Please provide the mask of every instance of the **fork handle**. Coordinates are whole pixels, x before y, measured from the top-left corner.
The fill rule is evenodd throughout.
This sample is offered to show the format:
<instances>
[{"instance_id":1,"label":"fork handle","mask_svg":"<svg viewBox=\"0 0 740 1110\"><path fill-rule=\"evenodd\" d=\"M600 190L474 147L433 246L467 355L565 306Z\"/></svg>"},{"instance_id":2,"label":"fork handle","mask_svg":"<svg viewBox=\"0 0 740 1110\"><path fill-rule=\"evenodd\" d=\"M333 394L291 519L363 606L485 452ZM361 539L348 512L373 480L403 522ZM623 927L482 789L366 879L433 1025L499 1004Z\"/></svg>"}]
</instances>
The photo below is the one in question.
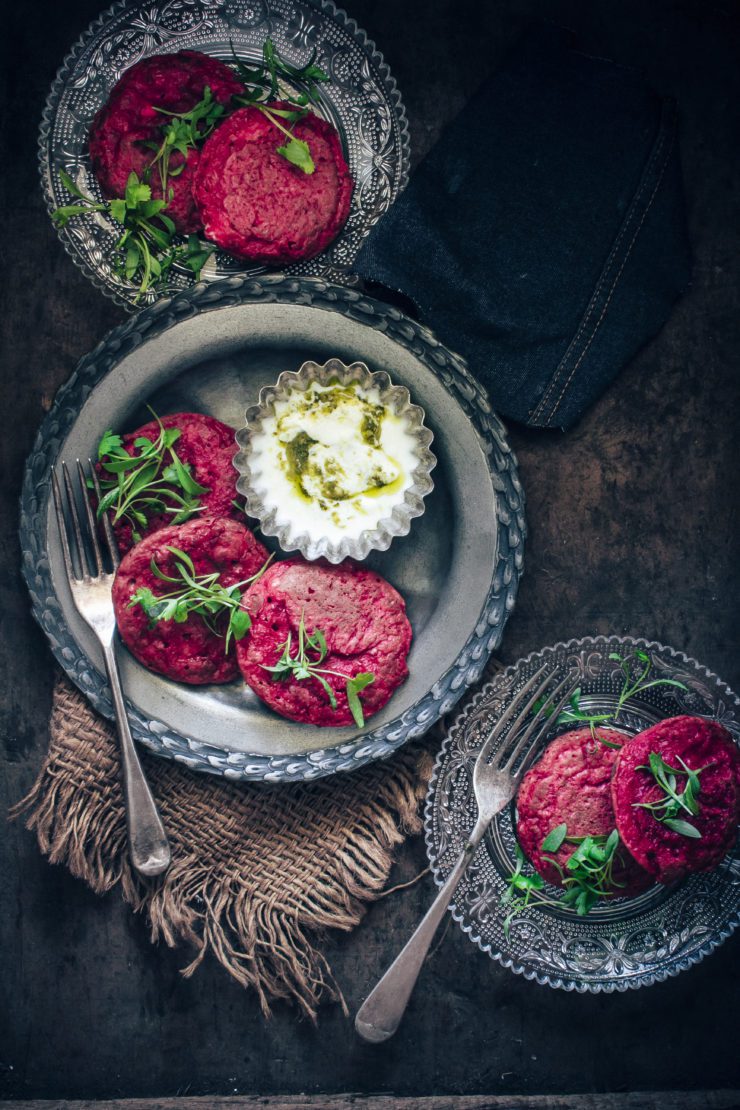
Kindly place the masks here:
<instances>
[{"instance_id":1,"label":"fork handle","mask_svg":"<svg viewBox=\"0 0 740 1110\"><path fill-rule=\"evenodd\" d=\"M432 940L452 898L455 889L467 868L481 839L487 823L476 826L470 839L429 909L407 943L360 1007L355 1020L355 1029L361 1038L372 1043L380 1043L391 1037L398 1028Z\"/></svg>"},{"instance_id":2,"label":"fork handle","mask_svg":"<svg viewBox=\"0 0 740 1110\"><path fill-rule=\"evenodd\" d=\"M150 788L144 774L129 726L113 642L103 645L105 663L113 700L122 758L122 774L125 802L129 849L132 866L141 874L148 877L159 875L169 867L171 860L171 853L167 837Z\"/></svg>"}]
</instances>

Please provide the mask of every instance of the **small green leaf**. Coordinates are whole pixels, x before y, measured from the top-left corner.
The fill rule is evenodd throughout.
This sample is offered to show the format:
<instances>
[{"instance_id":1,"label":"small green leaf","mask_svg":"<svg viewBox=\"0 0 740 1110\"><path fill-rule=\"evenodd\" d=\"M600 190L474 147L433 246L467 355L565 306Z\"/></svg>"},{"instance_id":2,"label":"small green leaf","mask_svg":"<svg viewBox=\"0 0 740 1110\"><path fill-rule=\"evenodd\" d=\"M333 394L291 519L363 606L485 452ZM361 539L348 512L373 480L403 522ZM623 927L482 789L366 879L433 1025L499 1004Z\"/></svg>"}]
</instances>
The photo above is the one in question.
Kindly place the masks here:
<instances>
[{"instance_id":1,"label":"small green leaf","mask_svg":"<svg viewBox=\"0 0 740 1110\"><path fill-rule=\"evenodd\" d=\"M237 641L241 640L249 631L251 627L251 618L249 613L243 609L235 609L232 614L230 623L232 634Z\"/></svg>"},{"instance_id":2,"label":"small green leaf","mask_svg":"<svg viewBox=\"0 0 740 1110\"><path fill-rule=\"evenodd\" d=\"M699 839L703 838L701 832L693 825L685 820L677 818L665 818L662 823L671 830L685 837Z\"/></svg>"},{"instance_id":3,"label":"small green leaf","mask_svg":"<svg viewBox=\"0 0 740 1110\"><path fill-rule=\"evenodd\" d=\"M71 177L66 171L59 169L59 177L61 182L65 189L73 195L84 200L89 200L76 184Z\"/></svg>"},{"instance_id":4,"label":"small green leaf","mask_svg":"<svg viewBox=\"0 0 740 1110\"><path fill-rule=\"evenodd\" d=\"M284 157L292 164L298 167L307 175L313 174L315 170L315 165L311 156L308 144L304 141L291 136L285 144L276 148L277 152Z\"/></svg>"},{"instance_id":5,"label":"small green leaf","mask_svg":"<svg viewBox=\"0 0 740 1110\"><path fill-rule=\"evenodd\" d=\"M121 436L113 432L113 429L107 429L102 436L98 446L98 460L103 459L103 457L111 453L116 449L122 447L123 441Z\"/></svg>"},{"instance_id":6,"label":"small green leaf","mask_svg":"<svg viewBox=\"0 0 740 1110\"><path fill-rule=\"evenodd\" d=\"M346 690L348 705L352 714L354 721L358 728L364 727L364 716L361 702L358 696L359 692L375 681L375 674L368 672L362 672L347 680L346 685Z\"/></svg>"},{"instance_id":7,"label":"small green leaf","mask_svg":"<svg viewBox=\"0 0 740 1110\"><path fill-rule=\"evenodd\" d=\"M564 823L551 830L542 842L541 849L547 852L555 852L562 846L567 834L567 825Z\"/></svg>"}]
</instances>

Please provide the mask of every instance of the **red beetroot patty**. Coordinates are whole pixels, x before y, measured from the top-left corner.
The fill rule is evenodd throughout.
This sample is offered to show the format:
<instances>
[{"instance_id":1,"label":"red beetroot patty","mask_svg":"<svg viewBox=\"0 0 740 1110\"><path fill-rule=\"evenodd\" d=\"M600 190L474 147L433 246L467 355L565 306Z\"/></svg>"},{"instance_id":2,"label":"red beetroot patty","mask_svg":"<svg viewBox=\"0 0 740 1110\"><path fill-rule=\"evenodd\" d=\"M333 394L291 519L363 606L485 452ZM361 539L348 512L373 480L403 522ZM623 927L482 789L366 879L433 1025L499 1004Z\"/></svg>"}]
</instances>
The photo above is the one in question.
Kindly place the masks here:
<instances>
[{"instance_id":1,"label":"red beetroot patty","mask_svg":"<svg viewBox=\"0 0 740 1110\"><path fill-rule=\"evenodd\" d=\"M215 635L197 614L191 614L182 624L175 621L157 621L152 628L141 605L130 606L131 598L140 587L147 587L157 596L179 588L176 584L164 582L151 571L151 560L165 574L175 576L175 557L167 549L169 545L178 548L190 555L197 575L220 573L220 584L228 586L241 582L257 573L268 557L267 551L247 528L233 520L208 518L162 529L142 540L121 561L113 586L113 601L119 633L131 653L147 668L176 681L194 685L229 682L239 674L235 651L230 643L228 656L224 650L224 637ZM225 630L227 621L225 615L220 618Z\"/></svg>"},{"instance_id":2,"label":"red beetroot patty","mask_svg":"<svg viewBox=\"0 0 740 1110\"><path fill-rule=\"evenodd\" d=\"M178 413L165 416L160 420L166 429L179 428L182 434L172 446L180 460L191 467L191 475L198 484L207 488L208 492L200 496L199 517L212 516L243 519L243 515L233 504L236 493L236 472L232 463L236 450L234 429L207 415L194 413ZM155 442L160 431L157 421L153 421L132 432L123 435L123 445L129 454L138 454L140 450L133 445L138 438L145 438ZM134 542L131 524L122 517L113 527L121 554L130 550ZM172 514L160 513L150 516L146 527L141 526L137 529L142 537L172 524ZM110 477L99 463L97 468L99 476ZM169 454L165 452L165 467L169 462Z\"/></svg>"},{"instance_id":3,"label":"red beetroot patty","mask_svg":"<svg viewBox=\"0 0 740 1110\"><path fill-rule=\"evenodd\" d=\"M129 175L133 170L141 179L149 168L156 151L145 146L147 142L162 142L162 125L168 123L168 117L153 110L158 107L174 112L187 112L202 98L206 85L210 88L214 99L226 106L234 95L243 91L243 86L228 67L218 60L196 52L185 51L168 55L157 55L144 59L125 71L113 89L106 103L95 116L90 130L89 145L94 171L105 197L123 197ZM167 186L174 193L166 211L180 231L186 233L200 230L201 225L192 194L193 179L200 151L190 149L182 173L168 179ZM150 177L153 198L162 198L161 182L155 166ZM169 165L175 170L184 162L181 155L173 152Z\"/></svg>"},{"instance_id":4,"label":"red beetroot patty","mask_svg":"<svg viewBox=\"0 0 740 1110\"><path fill-rule=\"evenodd\" d=\"M681 716L664 720L632 738L619 753L612 784L612 799L620 836L633 857L661 883L671 883L691 872L705 872L717 866L734 842L740 810L740 755L730 733L717 722L689 716ZM650 752L656 752L670 767L681 768L680 757L691 771L706 767L700 774L699 811L695 816L682 811L678 816L689 821L702 834L700 839L688 837L670 829L637 803L660 801L666 796L648 768ZM687 782L686 775L677 774L677 790L682 793Z\"/></svg>"},{"instance_id":5,"label":"red beetroot patty","mask_svg":"<svg viewBox=\"0 0 740 1110\"><path fill-rule=\"evenodd\" d=\"M539 874L552 884L562 886L559 870L544 857L553 857L565 871L568 859L576 849L576 844L566 842L555 852L542 852L542 842L553 829L565 822L568 837L609 835L616 826L611 797L611 778L618 751L594 740L589 727L569 731L559 736L548 745L539 761L524 776L517 798L517 832L522 849ZM651 884L651 877L619 846L613 872L615 896L633 896ZM610 743L624 744L625 734L599 727L595 733Z\"/></svg>"},{"instance_id":6,"label":"red beetroot patty","mask_svg":"<svg viewBox=\"0 0 740 1110\"><path fill-rule=\"evenodd\" d=\"M352 185L337 131L329 123L310 113L293 127L295 137L308 142L316 170L308 175L277 152L277 147L283 145L285 138L259 108L247 108L237 111L209 137L203 146L195 178L194 195L207 238L232 254L254 262L275 265L311 258L322 251L336 236L349 215Z\"/></svg>"},{"instance_id":7,"label":"red beetroot patty","mask_svg":"<svg viewBox=\"0 0 740 1110\"><path fill-rule=\"evenodd\" d=\"M346 698L346 679L325 675L336 696L337 708L333 710L325 690L316 678L277 680L263 668L277 663L290 632L295 655L301 616L309 634L319 629L325 636L328 652L320 666L350 678L362 672L373 672L376 680L359 694L366 720L381 709L408 674L406 659L412 636L403 599L391 585L375 572L352 565L328 566L291 559L273 566L246 592L242 602L253 617L250 634L237 645L238 663L246 682L272 709L291 720L318 725L339 726L354 723Z\"/></svg>"}]
</instances>

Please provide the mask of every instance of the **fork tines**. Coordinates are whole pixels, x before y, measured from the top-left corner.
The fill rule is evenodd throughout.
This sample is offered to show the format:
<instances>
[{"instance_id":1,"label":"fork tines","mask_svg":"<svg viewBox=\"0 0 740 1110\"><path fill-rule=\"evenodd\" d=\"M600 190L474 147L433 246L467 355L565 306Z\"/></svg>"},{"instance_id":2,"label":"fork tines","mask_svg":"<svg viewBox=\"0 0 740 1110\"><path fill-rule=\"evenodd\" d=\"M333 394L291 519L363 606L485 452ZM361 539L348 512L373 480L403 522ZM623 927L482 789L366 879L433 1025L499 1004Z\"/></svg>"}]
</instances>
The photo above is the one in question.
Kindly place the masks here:
<instances>
[{"instance_id":1,"label":"fork tines","mask_svg":"<svg viewBox=\"0 0 740 1110\"><path fill-rule=\"evenodd\" d=\"M66 571L70 580L85 581L97 578L106 573L100 541L96 511L91 502L87 475L79 458L76 462L78 493L66 462L61 462L62 484L55 469L51 472L51 486ZM117 546L107 514L103 514L102 521L108 555L115 571L119 562ZM92 485L97 501L102 497L97 475L92 462L88 460ZM84 523L80 523L79 498L84 506Z\"/></svg>"},{"instance_id":2,"label":"fork tines","mask_svg":"<svg viewBox=\"0 0 740 1110\"><path fill-rule=\"evenodd\" d=\"M553 680L558 676L545 663L525 684L516 694L504 711L479 753L478 759L487 763L497 744L502 741L496 753L497 765L501 770L512 773L519 760L515 774L519 776L537 749L539 743L554 724L576 688L576 683L571 675L567 675L552 687Z\"/></svg>"}]
</instances>

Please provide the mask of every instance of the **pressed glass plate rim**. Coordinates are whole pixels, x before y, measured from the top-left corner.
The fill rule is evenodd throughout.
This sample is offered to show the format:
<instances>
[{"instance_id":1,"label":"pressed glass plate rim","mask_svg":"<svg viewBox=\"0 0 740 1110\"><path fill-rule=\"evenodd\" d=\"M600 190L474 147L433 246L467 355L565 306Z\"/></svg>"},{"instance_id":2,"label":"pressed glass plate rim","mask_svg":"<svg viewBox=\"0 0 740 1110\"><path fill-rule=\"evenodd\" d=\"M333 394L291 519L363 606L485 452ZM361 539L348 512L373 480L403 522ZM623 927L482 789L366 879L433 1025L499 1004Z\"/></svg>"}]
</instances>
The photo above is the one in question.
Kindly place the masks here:
<instances>
[{"instance_id":1,"label":"pressed glass plate rim","mask_svg":"<svg viewBox=\"0 0 740 1110\"><path fill-rule=\"evenodd\" d=\"M740 699L724 681L698 661L680 651L655 641L618 635L575 638L545 646L517 660L479 688L463 709L457 713L448 730L435 762L426 797L424 812L425 844L431 872L437 886L441 888L447 876L438 865L435 853L433 818L434 803L439 776L447 753L453 742L453 730L472 715L474 709L499 682L546 654L618 644L631 649L653 650L670 657L703 675L710 683L721 688L736 707L740 707ZM450 907L451 916L477 947L502 966L530 981L557 989L584 994L623 992L665 981L696 965L727 940L740 925L740 898L734 913L693 952L669 966L652 968L635 979L616 979L611 982L584 982L537 971L496 950L490 942L484 941L473 922L466 922L466 915L458 910L454 900Z\"/></svg>"},{"instance_id":2,"label":"pressed glass plate rim","mask_svg":"<svg viewBox=\"0 0 740 1110\"><path fill-rule=\"evenodd\" d=\"M53 122L62 93L80 55L107 23L129 8L143 7L143 0L118 0L91 21L66 54L52 82L42 113L37 142L37 160L43 199L49 215L55 210L56 204L50 184L51 167L49 143ZM397 188L390 202L391 206L408 184L410 172L410 137L408 119L400 91L382 52L359 24L331 0L304 0L346 29L372 60L380 76L385 91L393 108L400 135L400 174ZM159 298L138 306L106 282L66 236L58 235L63 248L77 267L102 294L129 312L138 311L155 303ZM169 290L161 296L176 296L176 291ZM318 273L314 276L332 278L330 274ZM217 280L229 280L226 274ZM246 274L251 277L270 276Z\"/></svg>"}]
</instances>

